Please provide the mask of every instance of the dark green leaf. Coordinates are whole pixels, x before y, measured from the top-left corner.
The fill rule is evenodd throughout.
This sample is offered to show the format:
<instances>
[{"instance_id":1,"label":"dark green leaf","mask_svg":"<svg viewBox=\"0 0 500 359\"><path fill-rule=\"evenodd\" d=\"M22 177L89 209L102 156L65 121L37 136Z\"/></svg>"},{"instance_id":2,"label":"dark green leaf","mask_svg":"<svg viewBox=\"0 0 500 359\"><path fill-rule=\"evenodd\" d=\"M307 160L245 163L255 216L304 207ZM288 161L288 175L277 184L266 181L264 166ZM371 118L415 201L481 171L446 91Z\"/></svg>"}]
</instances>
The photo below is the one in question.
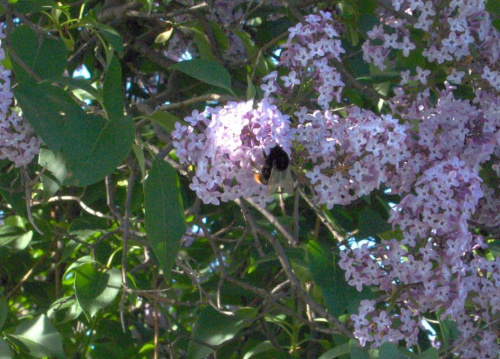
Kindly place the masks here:
<instances>
[{"instance_id":1,"label":"dark green leaf","mask_svg":"<svg viewBox=\"0 0 500 359\"><path fill-rule=\"evenodd\" d=\"M13 6L15 10L21 13L29 13L38 12L44 10L48 10L54 6L55 4L53 0L18 0Z\"/></svg>"},{"instance_id":2,"label":"dark green leaf","mask_svg":"<svg viewBox=\"0 0 500 359\"><path fill-rule=\"evenodd\" d=\"M429 349L419 354L416 358L421 359L439 359L439 351L435 348L429 348Z\"/></svg>"},{"instance_id":3,"label":"dark green leaf","mask_svg":"<svg viewBox=\"0 0 500 359\"><path fill-rule=\"evenodd\" d=\"M345 343L332 349L322 354L319 358L320 359L332 359L337 358L343 355L351 353L350 352L350 350L349 343Z\"/></svg>"},{"instance_id":4,"label":"dark green leaf","mask_svg":"<svg viewBox=\"0 0 500 359\"><path fill-rule=\"evenodd\" d=\"M357 341L358 340L350 340L349 343L350 352L351 356L351 359L370 359L370 356L367 350L361 347Z\"/></svg>"},{"instance_id":5,"label":"dark green leaf","mask_svg":"<svg viewBox=\"0 0 500 359\"><path fill-rule=\"evenodd\" d=\"M394 344L390 343L386 343L382 344L379 349L379 358L382 359L407 359L408 357L398 350L398 349Z\"/></svg>"},{"instance_id":6,"label":"dark green leaf","mask_svg":"<svg viewBox=\"0 0 500 359\"><path fill-rule=\"evenodd\" d=\"M64 136L63 151L70 165L70 169L78 186L87 186L99 181L114 170L123 160L129 154L134 138L134 126L132 120L128 117L115 118L110 120L106 120L100 117L81 113L68 120L64 129Z\"/></svg>"},{"instance_id":7,"label":"dark green leaf","mask_svg":"<svg viewBox=\"0 0 500 359\"><path fill-rule=\"evenodd\" d=\"M0 297L0 329L2 328L5 322L8 315L9 307L7 302L5 296L1 296L3 297Z\"/></svg>"},{"instance_id":8,"label":"dark green leaf","mask_svg":"<svg viewBox=\"0 0 500 359\"><path fill-rule=\"evenodd\" d=\"M123 118L124 105L122 89L122 70L117 58L113 57L107 71L103 86L103 106L107 113L109 119L119 119Z\"/></svg>"},{"instance_id":9,"label":"dark green leaf","mask_svg":"<svg viewBox=\"0 0 500 359\"><path fill-rule=\"evenodd\" d=\"M497 16L500 15L500 0L488 0L486 3L486 10L492 14Z\"/></svg>"},{"instance_id":10,"label":"dark green leaf","mask_svg":"<svg viewBox=\"0 0 500 359\"><path fill-rule=\"evenodd\" d=\"M268 65L262 55L258 56L259 52L259 48L254 44L251 37L247 32L240 30L233 30L234 34L236 34L241 40L244 47L249 58L254 58L252 65L253 68L256 68L256 74L260 77L266 76L269 72Z\"/></svg>"},{"instance_id":11,"label":"dark green leaf","mask_svg":"<svg viewBox=\"0 0 500 359\"><path fill-rule=\"evenodd\" d=\"M47 200L57 192L68 175L65 159L61 153L56 154L52 151L48 149L42 148L39 155L39 165L46 169L41 178L43 186L43 194L44 200Z\"/></svg>"},{"instance_id":12,"label":"dark green leaf","mask_svg":"<svg viewBox=\"0 0 500 359\"><path fill-rule=\"evenodd\" d=\"M112 48L121 56L123 55L124 49L123 40L120 34L113 28L109 26L105 25L101 23L97 23L97 27L99 28L100 32L105 39Z\"/></svg>"},{"instance_id":13,"label":"dark green leaf","mask_svg":"<svg viewBox=\"0 0 500 359\"><path fill-rule=\"evenodd\" d=\"M97 90L97 89L92 86L86 81L81 79L62 76L56 76L58 77L49 78L43 82L55 83L73 88L79 89L84 91L88 93L91 97L102 103L102 97Z\"/></svg>"},{"instance_id":14,"label":"dark green leaf","mask_svg":"<svg viewBox=\"0 0 500 359\"><path fill-rule=\"evenodd\" d=\"M227 90L232 94L231 83L231 78L229 72L220 64L214 61L203 59L193 59L195 60L183 61L178 63L170 67L171 70L177 70L197 79L198 80Z\"/></svg>"},{"instance_id":15,"label":"dark green leaf","mask_svg":"<svg viewBox=\"0 0 500 359\"><path fill-rule=\"evenodd\" d=\"M113 268L109 270L99 270L95 269L93 264L88 263L81 266L76 269L75 284L74 283L76 297L79 304L88 318L92 318L99 310L106 307L111 304L118 294L121 288L122 282L121 274L120 270Z\"/></svg>"},{"instance_id":16,"label":"dark green leaf","mask_svg":"<svg viewBox=\"0 0 500 359\"><path fill-rule=\"evenodd\" d=\"M62 89L43 82L41 85L22 84L15 88L13 91L22 110L24 115L28 121L45 143L56 153L61 150L64 138L64 123L68 116L70 116L81 111L70 96Z\"/></svg>"},{"instance_id":17,"label":"dark green leaf","mask_svg":"<svg viewBox=\"0 0 500 359\"><path fill-rule=\"evenodd\" d=\"M166 111L156 111L147 118L159 124L165 128L168 132L172 132L175 128L175 123L181 120L176 116Z\"/></svg>"},{"instance_id":18,"label":"dark green leaf","mask_svg":"<svg viewBox=\"0 0 500 359\"><path fill-rule=\"evenodd\" d=\"M24 321L16 328L15 333L7 336L16 343L23 351L32 356L39 357L48 357L65 358L60 334L48 318L44 315L41 315L31 320Z\"/></svg>"},{"instance_id":19,"label":"dark green leaf","mask_svg":"<svg viewBox=\"0 0 500 359\"><path fill-rule=\"evenodd\" d=\"M0 166L0 193L4 198L12 207L17 215L24 216L27 212L26 207L25 192L21 183L21 176L18 170L7 170L7 166ZM9 162L9 167L11 164Z\"/></svg>"},{"instance_id":20,"label":"dark green leaf","mask_svg":"<svg viewBox=\"0 0 500 359\"><path fill-rule=\"evenodd\" d=\"M179 183L178 177L176 171L166 162L155 158L149 174L145 182L145 227L149 242L154 253L164 273L166 279L170 278L170 273L179 249L181 237L185 233L186 227L184 220L182 200L180 196Z\"/></svg>"},{"instance_id":21,"label":"dark green leaf","mask_svg":"<svg viewBox=\"0 0 500 359\"><path fill-rule=\"evenodd\" d=\"M12 48L16 55L40 77L45 79L61 75L66 66L68 52L64 42L58 39L50 38L40 38L31 28L26 25L21 25L12 32L10 40L12 45ZM31 77L20 65L13 61L14 70L18 81L22 83L33 81Z\"/></svg>"},{"instance_id":22,"label":"dark green leaf","mask_svg":"<svg viewBox=\"0 0 500 359\"><path fill-rule=\"evenodd\" d=\"M358 238L364 238L376 236L378 234L392 229L392 226L385 220L375 211L373 209L367 208L360 213L359 227L359 231Z\"/></svg>"},{"instance_id":23,"label":"dark green leaf","mask_svg":"<svg viewBox=\"0 0 500 359\"><path fill-rule=\"evenodd\" d=\"M206 307L200 314L193 328L192 336L197 342L191 341L189 344L187 357L190 359L201 359L212 353L211 349L198 342L203 342L213 346L217 346L232 338L242 329L246 326L248 322L236 316L227 316L220 313L211 307Z\"/></svg>"},{"instance_id":24,"label":"dark green leaf","mask_svg":"<svg viewBox=\"0 0 500 359\"><path fill-rule=\"evenodd\" d=\"M314 281L321 289L325 303L330 313L337 317L347 312L352 313L356 311L361 300L370 297L370 292L364 290L360 293L346 282L344 271L335 262L331 250L317 242L310 241L308 245L308 261Z\"/></svg>"}]
</instances>

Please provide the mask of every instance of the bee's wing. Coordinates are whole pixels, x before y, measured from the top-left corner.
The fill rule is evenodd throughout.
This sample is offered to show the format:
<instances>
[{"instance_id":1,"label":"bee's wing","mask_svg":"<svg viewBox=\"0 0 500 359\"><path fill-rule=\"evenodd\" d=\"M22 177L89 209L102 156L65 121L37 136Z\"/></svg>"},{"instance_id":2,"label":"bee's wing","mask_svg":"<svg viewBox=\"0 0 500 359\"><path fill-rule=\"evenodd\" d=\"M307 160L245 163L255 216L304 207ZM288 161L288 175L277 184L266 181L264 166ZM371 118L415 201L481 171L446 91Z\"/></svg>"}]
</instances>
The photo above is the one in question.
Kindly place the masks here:
<instances>
[{"instance_id":1,"label":"bee's wing","mask_svg":"<svg viewBox=\"0 0 500 359\"><path fill-rule=\"evenodd\" d=\"M293 195L294 191L294 180L293 180L290 168L289 167L284 171L282 171L282 179L280 185L282 189L282 190L291 195Z\"/></svg>"},{"instance_id":2,"label":"bee's wing","mask_svg":"<svg viewBox=\"0 0 500 359\"><path fill-rule=\"evenodd\" d=\"M293 194L294 190L294 182L291 174L290 167L283 171L280 171L274 166L271 172L271 175L268 182L266 192L267 196L271 196L279 188L291 195Z\"/></svg>"}]
</instances>

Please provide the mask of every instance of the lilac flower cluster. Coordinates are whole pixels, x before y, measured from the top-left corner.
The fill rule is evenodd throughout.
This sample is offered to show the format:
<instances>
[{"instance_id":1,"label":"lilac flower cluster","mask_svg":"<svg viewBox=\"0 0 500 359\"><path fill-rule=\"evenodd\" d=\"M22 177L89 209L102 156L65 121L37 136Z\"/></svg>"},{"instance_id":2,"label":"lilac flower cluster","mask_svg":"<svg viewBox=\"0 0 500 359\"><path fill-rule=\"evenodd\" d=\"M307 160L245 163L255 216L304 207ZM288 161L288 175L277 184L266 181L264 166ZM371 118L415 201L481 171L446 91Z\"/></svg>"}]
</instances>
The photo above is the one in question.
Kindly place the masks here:
<instances>
[{"instance_id":1,"label":"lilac flower cluster","mask_svg":"<svg viewBox=\"0 0 500 359\"><path fill-rule=\"evenodd\" d=\"M305 91L310 87L318 94L317 103L324 110L329 109L332 101L341 102L341 95L345 85L341 78L340 73L335 69L334 61L340 61L341 54L345 53L338 38L341 27L335 26L330 13L321 11L319 15L312 14L305 17L305 24L299 23L290 29L287 43L283 46L284 50L280 58L279 67L288 70L288 74L281 76L282 86L277 82L277 73L273 72L263 80L268 82L261 87L266 97L286 96L293 103L292 94L298 94Z\"/></svg>"},{"instance_id":2,"label":"lilac flower cluster","mask_svg":"<svg viewBox=\"0 0 500 359\"><path fill-rule=\"evenodd\" d=\"M263 100L253 109L253 101L236 103L231 101L222 107L210 108L201 113L196 110L184 120L190 124L188 127L176 122L176 127L172 134L174 140L173 144L180 162L197 165L190 187L204 203L219 204L221 200L227 202L241 197L250 198L264 205L266 201L265 188L254 181L253 175L255 168L262 166L265 161L263 153L268 153L278 143L286 153L290 154L293 136L290 126L289 117L281 113L275 105L269 104L267 100Z\"/></svg>"},{"instance_id":3,"label":"lilac flower cluster","mask_svg":"<svg viewBox=\"0 0 500 359\"><path fill-rule=\"evenodd\" d=\"M411 157L407 157L406 178L400 178L400 190L395 181L390 187L403 196L400 203L391 211L390 222L403 232L403 240L384 241L375 249L361 248L342 252L340 265L346 272L346 279L359 290L366 286L375 285L389 294L394 292L395 287L399 288L398 298L394 298L394 307L390 316L393 320L392 324L381 327L372 324L376 316L370 321L366 319L367 312L356 316L355 333L362 343L370 342L374 348L384 341L397 341L404 337L408 346L415 345L419 322L415 321L412 326L400 324L400 319L409 308L415 318L422 317L427 313L441 313L441 319L449 318L458 322L466 329L456 343L464 341L456 350L465 358L476 356L493 357L500 349L493 339L495 333L479 328L493 325L493 317L500 309L500 302L484 300L494 293L500 293L499 262L490 262L474 254L473 250L485 246L481 237L474 236L469 230L469 222L481 216L479 222L486 222L485 213L478 210L479 201L485 197L479 174L479 165L489 160L500 144L500 123L490 96L480 92L475 102L480 106L453 97L452 88L448 87L442 94L435 107L430 107L428 97L422 97L421 106L410 103L404 117L413 122L418 121L418 132L408 133L407 150ZM500 206L497 200L488 202L488 211L497 218ZM464 304L467 299L475 303L473 317ZM498 226L498 222L488 221ZM491 189L490 196L495 198Z\"/></svg>"},{"instance_id":4,"label":"lilac flower cluster","mask_svg":"<svg viewBox=\"0 0 500 359\"><path fill-rule=\"evenodd\" d=\"M305 108L295 113L299 123L295 131L297 140L303 147L305 151L303 155L306 161L314 164L313 170L305 173L313 190L314 198L317 204L326 204L327 208L331 208L336 204L348 204L364 195L367 195L384 183L389 183L411 155L407 148L406 139L409 125L399 124L398 120L389 115L377 116L372 112L355 107L347 110L346 117L341 117L328 111L322 113L318 111L308 115Z\"/></svg>"},{"instance_id":5,"label":"lilac flower cluster","mask_svg":"<svg viewBox=\"0 0 500 359\"><path fill-rule=\"evenodd\" d=\"M41 139L35 135L33 130L29 124L17 113L12 109L13 95L11 89L10 70L6 70L2 64L0 63L0 160L7 159L12 162L18 167L29 164L39 152L41 144ZM0 47L0 61L5 59L5 51ZM4 34L0 32L0 38L5 38ZM0 24L1 30L4 24Z\"/></svg>"},{"instance_id":6,"label":"lilac flower cluster","mask_svg":"<svg viewBox=\"0 0 500 359\"><path fill-rule=\"evenodd\" d=\"M363 45L363 56L365 60L384 70L395 51L401 51L406 58L414 51L421 53L429 63L445 64L453 60L452 69L448 80L459 85L465 75L469 80L478 75L488 82L495 90L500 90L500 69L497 62L500 57L500 36L498 32L492 25L490 14L485 10L486 4L484 0L476 1L454 0L450 1L392 0L392 11L386 8L378 10L381 22L367 33L368 39ZM410 38L410 33L416 29L424 31L428 34L425 42L416 45ZM415 78L425 84L430 71L417 68L417 74ZM408 81L409 71L402 74L402 85ZM476 64L471 63L473 59Z\"/></svg>"}]
</instances>

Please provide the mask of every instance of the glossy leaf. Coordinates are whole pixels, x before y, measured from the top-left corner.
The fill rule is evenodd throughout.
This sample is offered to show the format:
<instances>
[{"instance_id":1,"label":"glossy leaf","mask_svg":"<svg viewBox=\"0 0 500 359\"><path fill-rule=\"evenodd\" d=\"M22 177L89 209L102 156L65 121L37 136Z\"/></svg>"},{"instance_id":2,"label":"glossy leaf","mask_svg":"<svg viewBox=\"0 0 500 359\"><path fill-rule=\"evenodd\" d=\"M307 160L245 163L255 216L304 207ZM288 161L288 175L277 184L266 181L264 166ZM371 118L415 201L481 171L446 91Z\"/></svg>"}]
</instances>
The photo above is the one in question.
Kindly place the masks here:
<instances>
[{"instance_id":1,"label":"glossy leaf","mask_svg":"<svg viewBox=\"0 0 500 359\"><path fill-rule=\"evenodd\" d=\"M113 268L109 270L99 270L95 269L93 264L88 263L81 266L76 269L75 283L74 285L76 297L79 304L88 318L92 318L99 310L104 308L111 304L118 294L121 288L122 282L121 274L120 270Z\"/></svg>"},{"instance_id":2,"label":"glossy leaf","mask_svg":"<svg viewBox=\"0 0 500 359\"><path fill-rule=\"evenodd\" d=\"M172 26L171 28L161 33L156 37L154 42L158 44L160 43L164 43L168 41L172 35L173 31L173 30Z\"/></svg>"},{"instance_id":3,"label":"glossy leaf","mask_svg":"<svg viewBox=\"0 0 500 359\"><path fill-rule=\"evenodd\" d=\"M0 246L8 246L13 249L18 250L22 250L26 248L31 241L33 236L33 231L27 231L19 227L8 225L0 227Z\"/></svg>"},{"instance_id":4,"label":"glossy leaf","mask_svg":"<svg viewBox=\"0 0 500 359\"><path fill-rule=\"evenodd\" d=\"M183 206L179 188L179 181L176 171L166 162L158 159L154 159L152 167L145 181L145 186L144 190L145 194L145 227L149 242L154 253L164 273L166 279L170 278L170 273L179 249L181 237L186 232L186 226L184 221Z\"/></svg>"},{"instance_id":5,"label":"glossy leaf","mask_svg":"<svg viewBox=\"0 0 500 359\"><path fill-rule=\"evenodd\" d=\"M7 336L17 344L23 352L35 357L48 357L65 358L60 334L49 319L45 315L41 315L31 320L21 322L13 334Z\"/></svg>"}]
</instances>

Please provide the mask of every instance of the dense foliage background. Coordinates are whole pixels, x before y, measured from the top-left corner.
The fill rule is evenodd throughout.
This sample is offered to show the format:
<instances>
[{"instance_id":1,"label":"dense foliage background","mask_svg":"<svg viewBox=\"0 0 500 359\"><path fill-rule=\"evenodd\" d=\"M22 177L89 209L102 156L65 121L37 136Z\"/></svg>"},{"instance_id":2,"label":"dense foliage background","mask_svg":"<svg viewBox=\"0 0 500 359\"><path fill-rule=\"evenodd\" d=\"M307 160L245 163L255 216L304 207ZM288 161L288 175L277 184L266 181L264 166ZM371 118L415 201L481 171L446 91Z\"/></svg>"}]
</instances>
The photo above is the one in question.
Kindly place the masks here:
<instances>
[{"instance_id":1,"label":"dense foliage background","mask_svg":"<svg viewBox=\"0 0 500 359\"><path fill-rule=\"evenodd\" d=\"M500 227L500 34L500 1L365 0L324 1L66 0L0 0L2 42L0 77L0 187L3 224L0 228L0 357L113 358L405 358L498 358L500 325L500 262L498 258ZM274 145L282 147L291 160L290 169L296 182L295 192L266 194L266 187L253 181Z\"/></svg>"}]
</instances>

